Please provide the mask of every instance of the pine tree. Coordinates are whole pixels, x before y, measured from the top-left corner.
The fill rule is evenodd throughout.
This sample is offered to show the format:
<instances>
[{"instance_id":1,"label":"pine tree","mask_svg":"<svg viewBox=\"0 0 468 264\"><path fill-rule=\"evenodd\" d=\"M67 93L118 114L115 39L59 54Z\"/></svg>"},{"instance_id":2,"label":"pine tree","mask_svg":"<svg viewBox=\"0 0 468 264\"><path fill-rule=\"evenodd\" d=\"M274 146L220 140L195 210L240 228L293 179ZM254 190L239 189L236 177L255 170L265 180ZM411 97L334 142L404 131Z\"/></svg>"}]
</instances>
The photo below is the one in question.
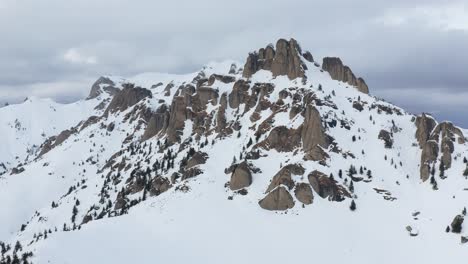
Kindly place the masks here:
<instances>
[{"instance_id":1,"label":"pine tree","mask_svg":"<svg viewBox=\"0 0 468 264\"><path fill-rule=\"evenodd\" d=\"M352 180L350 183L349 189L351 193L354 193L354 185Z\"/></svg>"},{"instance_id":2,"label":"pine tree","mask_svg":"<svg viewBox=\"0 0 468 264\"><path fill-rule=\"evenodd\" d=\"M465 217L467 213L466 207L464 207L463 211L462 209L462 213Z\"/></svg>"},{"instance_id":3,"label":"pine tree","mask_svg":"<svg viewBox=\"0 0 468 264\"><path fill-rule=\"evenodd\" d=\"M342 178L343 173L341 169L340 169L338 173L339 178Z\"/></svg>"},{"instance_id":4,"label":"pine tree","mask_svg":"<svg viewBox=\"0 0 468 264\"><path fill-rule=\"evenodd\" d=\"M438 175L442 178L446 177L445 176L444 174L445 172L445 166L443 161L441 160L439 168L440 172L440 175Z\"/></svg>"},{"instance_id":5,"label":"pine tree","mask_svg":"<svg viewBox=\"0 0 468 264\"><path fill-rule=\"evenodd\" d=\"M449 233L450 231L450 227L448 225L446 228L446 232Z\"/></svg>"},{"instance_id":6,"label":"pine tree","mask_svg":"<svg viewBox=\"0 0 468 264\"><path fill-rule=\"evenodd\" d=\"M353 211L357 210L356 209L356 204L354 200L353 199L350 206L350 210Z\"/></svg>"}]
</instances>

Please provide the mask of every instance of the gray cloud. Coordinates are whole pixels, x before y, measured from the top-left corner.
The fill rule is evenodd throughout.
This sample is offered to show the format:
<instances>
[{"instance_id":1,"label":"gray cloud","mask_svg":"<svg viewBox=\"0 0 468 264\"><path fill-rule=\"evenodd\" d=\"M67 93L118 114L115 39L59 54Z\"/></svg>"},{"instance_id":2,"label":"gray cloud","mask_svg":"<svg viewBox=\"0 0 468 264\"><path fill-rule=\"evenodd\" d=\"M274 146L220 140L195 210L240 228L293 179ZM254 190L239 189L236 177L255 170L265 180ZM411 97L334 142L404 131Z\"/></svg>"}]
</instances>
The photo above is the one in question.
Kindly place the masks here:
<instances>
[{"instance_id":1,"label":"gray cloud","mask_svg":"<svg viewBox=\"0 0 468 264\"><path fill-rule=\"evenodd\" d=\"M466 92L468 76L465 72L468 67L468 20L468 5L467 1L399 0L390 2L382 0L326 1L293 0L288 2L276 0L261 1L177 0L172 1L86 0L75 1L49 0L0 0L0 33L2 37L0 48L0 101L17 100L28 95L48 96L67 101L85 96L94 79L103 74L111 74L129 76L140 72L153 71L181 73L198 70L202 65L212 60L235 59L243 62L248 52L283 37L294 37L317 58L328 56L338 56L358 74L366 79L373 93L386 98L415 112L432 111L441 118L453 118L468 127L468 122L455 113L464 113L463 98L468 99ZM432 96L446 99L436 103Z\"/></svg>"}]
</instances>

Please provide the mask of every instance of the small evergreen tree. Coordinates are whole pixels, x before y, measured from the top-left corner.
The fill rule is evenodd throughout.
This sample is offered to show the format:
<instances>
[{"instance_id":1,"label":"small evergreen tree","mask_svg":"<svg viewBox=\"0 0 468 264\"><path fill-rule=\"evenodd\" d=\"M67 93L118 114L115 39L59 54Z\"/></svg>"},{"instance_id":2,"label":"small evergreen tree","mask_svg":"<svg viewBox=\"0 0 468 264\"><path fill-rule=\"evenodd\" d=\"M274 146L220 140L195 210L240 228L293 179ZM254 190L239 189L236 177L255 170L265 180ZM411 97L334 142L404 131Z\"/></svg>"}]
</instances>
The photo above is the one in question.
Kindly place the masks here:
<instances>
[{"instance_id":1,"label":"small evergreen tree","mask_svg":"<svg viewBox=\"0 0 468 264\"><path fill-rule=\"evenodd\" d=\"M357 210L356 209L356 204L354 200L353 199L350 206L350 210L353 211Z\"/></svg>"}]
</instances>

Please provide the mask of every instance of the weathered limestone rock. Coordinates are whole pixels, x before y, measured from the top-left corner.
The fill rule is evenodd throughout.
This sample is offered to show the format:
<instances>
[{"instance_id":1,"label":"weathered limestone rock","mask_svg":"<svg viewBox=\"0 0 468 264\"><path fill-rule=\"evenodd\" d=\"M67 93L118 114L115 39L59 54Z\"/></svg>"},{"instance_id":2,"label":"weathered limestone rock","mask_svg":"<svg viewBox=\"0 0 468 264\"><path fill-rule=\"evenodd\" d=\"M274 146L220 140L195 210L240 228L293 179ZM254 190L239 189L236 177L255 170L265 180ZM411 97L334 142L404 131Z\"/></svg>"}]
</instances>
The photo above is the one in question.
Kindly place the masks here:
<instances>
[{"instance_id":1,"label":"weathered limestone rock","mask_svg":"<svg viewBox=\"0 0 468 264\"><path fill-rule=\"evenodd\" d=\"M385 145L385 148L392 148L394 143L392 134L389 131L385 130L382 129L379 133L378 138L379 139L383 140Z\"/></svg>"},{"instance_id":2,"label":"weathered limestone rock","mask_svg":"<svg viewBox=\"0 0 468 264\"><path fill-rule=\"evenodd\" d=\"M246 102L249 96L248 91L250 87L250 83L246 81L242 80L237 80L239 81L236 81L231 92L228 97L229 105L232 108L238 108L240 104L242 104Z\"/></svg>"},{"instance_id":3,"label":"weathered limestone rock","mask_svg":"<svg viewBox=\"0 0 468 264\"><path fill-rule=\"evenodd\" d=\"M136 104L142 100L147 97L152 98L152 92L146 89L138 87L134 87L133 84L126 84L124 89L115 94L112 100L106 110L105 114L111 113L117 111L123 111L132 106Z\"/></svg>"},{"instance_id":4,"label":"weathered limestone rock","mask_svg":"<svg viewBox=\"0 0 468 264\"><path fill-rule=\"evenodd\" d=\"M226 128L227 122L225 112L226 114L227 102L227 94L225 93L224 92L221 96L220 101L220 105L216 114L216 132L219 133L223 132Z\"/></svg>"},{"instance_id":5,"label":"weathered limestone rock","mask_svg":"<svg viewBox=\"0 0 468 264\"><path fill-rule=\"evenodd\" d=\"M464 221L464 216L462 215L456 215L451 224L451 231L454 233L461 233L462 229L462 225Z\"/></svg>"},{"instance_id":6,"label":"weathered limestone rock","mask_svg":"<svg viewBox=\"0 0 468 264\"><path fill-rule=\"evenodd\" d=\"M294 182L291 178L292 174L297 175L303 175L305 171L303 167L299 164L291 164L284 166L273 178L271 182L266 191L267 194L269 192L278 186L283 185L287 186L290 191L294 186Z\"/></svg>"},{"instance_id":7,"label":"weathered limestone rock","mask_svg":"<svg viewBox=\"0 0 468 264\"><path fill-rule=\"evenodd\" d=\"M210 87L200 87L196 90L196 94L192 97L192 107L195 112L206 110L207 106L207 105L210 101L212 105L216 105L219 96L218 92L214 89Z\"/></svg>"},{"instance_id":8,"label":"weathered limestone rock","mask_svg":"<svg viewBox=\"0 0 468 264\"><path fill-rule=\"evenodd\" d=\"M438 124L433 131L433 132L430 137L430 139L438 141L447 137L453 139L454 142L457 135L458 139L458 143L460 144L464 144L465 143L465 139L463 134L461 130L453 125L451 122L443 122L439 124Z\"/></svg>"},{"instance_id":9,"label":"weathered limestone rock","mask_svg":"<svg viewBox=\"0 0 468 264\"><path fill-rule=\"evenodd\" d=\"M328 156L322 148L327 149L330 143L328 137L325 133L322 124L320 115L317 109L311 105L308 105L305 112L304 123L301 129L301 137L302 141L303 149L306 154L304 158L307 160L321 161L325 160Z\"/></svg>"},{"instance_id":10,"label":"weathered limestone rock","mask_svg":"<svg viewBox=\"0 0 468 264\"><path fill-rule=\"evenodd\" d=\"M115 87L115 83L110 79L102 76L93 84L90 93L86 99L87 100L93 99L97 97L104 92L105 92L112 96L116 94L119 90L119 89Z\"/></svg>"},{"instance_id":11,"label":"weathered limestone rock","mask_svg":"<svg viewBox=\"0 0 468 264\"><path fill-rule=\"evenodd\" d=\"M178 96L173 98L172 104L170 108L170 112L168 125L166 131L168 138L168 142L173 143L177 142L182 134L185 122L187 118L186 108L187 108L184 96L182 97Z\"/></svg>"},{"instance_id":12,"label":"weathered limestone rock","mask_svg":"<svg viewBox=\"0 0 468 264\"><path fill-rule=\"evenodd\" d=\"M290 209L294 207L294 201L292 197L286 188L285 188L281 186L269 193L261 200L259 202L260 207L264 209L273 211L274 210L285 210Z\"/></svg>"},{"instance_id":13,"label":"weathered limestone rock","mask_svg":"<svg viewBox=\"0 0 468 264\"><path fill-rule=\"evenodd\" d=\"M422 149L429 138L431 133L435 127L436 125L436 121L431 117L423 113L422 115L417 117L415 123L417 128L416 133L416 137L418 141L420 148Z\"/></svg>"},{"instance_id":14,"label":"weathered limestone rock","mask_svg":"<svg viewBox=\"0 0 468 264\"><path fill-rule=\"evenodd\" d=\"M273 128L268 136L264 141L259 144L262 147L266 149L274 149L280 152L288 152L294 150L300 146L301 138L301 134L300 129L290 129L283 126L278 126Z\"/></svg>"},{"instance_id":15,"label":"weathered limestone rock","mask_svg":"<svg viewBox=\"0 0 468 264\"><path fill-rule=\"evenodd\" d=\"M236 80L234 76L225 75L213 74L212 74L209 79L208 82L208 86L212 86L216 80L217 80L224 83L231 83L235 81Z\"/></svg>"},{"instance_id":16,"label":"weathered limestone rock","mask_svg":"<svg viewBox=\"0 0 468 264\"><path fill-rule=\"evenodd\" d=\"M252 182L252 175L249 167L247 163L244 161L237 166L231 176L230 185L230 189L233 190L237 190L250 186Z\"/></svg>"},{"instance_id":17,"label":"weathered limestone rock","mask_svg":"<svg viewBox=\"0 0 468 264\"><path fill-rule=\"evenodd\" d=\"M304 77L304 71L306 67L302 59L301 49L296 40L292 39L288 41L284 39L279 39L276 44L276 50L270 45L265 48L260 49L258 52L250 53L244 66L243 77L250 78L255 73L260 70L268 70L272 72L273 76L287 75L289 79L295 79L299 77ZM310 53L306 55L310 60L311 56Z\"/></svg>"},{"instance_id":18,"label":"weathered limestone rock","mask_svg":"<svg viewBox=\"0 0 468 264\"><path fill-rule=\"evenodd\" d=\"M312 190L310 184L304 183L298 183L300 184L296 184L295 191L295 197L302 203L307 205L312 204L313 200L313 195Z\"/></svg>"},{"instance_id":19,"label":"weathered limestone rock","mask_svg":"<svg viewBox=\"0 0 468 264\"><path fill-rule=\"evenodd\" d=\"M326 175L321 172L315 170L309 174L308 179L311 185L314 190L319 196L323 198L327 198L331 201L343 201L346 197L351 198L351 196L347 190L343 186L339 185L332 179Z\"/></svg>"},{"instance_id":20,"label":"weathered limestone rock","mask_svg":"<svg viewBox=\"0 0 468 264\"><path fill-rule=\"evenodd\" d=\"M149 121L144 133L142 137L142 141L149 139L156 135L161 131L167 127L169 120L169 115L170 117L169 111L167 105L163 104L156 111L156 113L153 113Z\"/></svg>"},{"instance_id":21,"label":"weathered limestone rock","mask_svg":"<svg viewBox=\"0 0 468 264\"><path fill-rule=\"evenodd\" d=\"M362 78L356 78L351 69L343 64L340 58L332 57L324 57L322 65L322 69L328 72L333 80L341 81L353 86L357 87L358 91L368 94L369 93L368 86Z\"/></svg>"},{"instance_id":22,"label":"weathered limestone rock","mask_svg":"<svg viewBox=\"0 0 468 264\"><path fill-rule=\"evenodd\" d=\"M420 176L422 180L422 181L426 181L429 178L430 172L431 167L429 166L433 163L436 162L438 156L439 148L438 144L437 142L433 140L428 140L430 141L427 141L423 148L421 159Z\"/></svg>"}]
</instances>

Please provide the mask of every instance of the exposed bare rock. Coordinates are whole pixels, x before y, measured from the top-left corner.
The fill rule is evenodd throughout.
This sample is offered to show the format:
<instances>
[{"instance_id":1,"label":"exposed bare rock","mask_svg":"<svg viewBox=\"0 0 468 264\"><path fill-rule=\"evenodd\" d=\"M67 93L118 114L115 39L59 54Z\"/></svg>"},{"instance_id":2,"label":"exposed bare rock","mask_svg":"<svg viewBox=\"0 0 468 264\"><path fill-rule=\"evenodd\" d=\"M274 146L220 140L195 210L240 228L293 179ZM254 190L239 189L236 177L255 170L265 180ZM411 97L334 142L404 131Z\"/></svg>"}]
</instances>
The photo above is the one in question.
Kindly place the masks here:
<instances>
[{"instance_id":1,"label":"exposed bare rock","mask_svg":"<svg viewBox=\"0 0 468 264\"><path fill-rule=\"evenodd\" d=\"M462 229L462 227L464 220L464 216L462 215L456 215L451 224L451 231L454 233L461 233Z\"/></svg>"},{"instance_id":2,"label":"exposed bare rock","mask_svg":"<svg viewBox=\"0 0 468 264\"><path fill-rule=\"evenodd\" d=\"M143 141L153 137L168 126L169 118L170 115L169 112L167 105L163 104L156 110L156 112L152 114L142 138Z\"/></svg>"},{"instance_id":3,"label":"exposed bare rock","mask_svg":"<svg viewBox=\"0 0 468 264\"><path fill-rule=\"evenodd\" d=\"M170 189L172 186L170 182L167 178L159 176L157 176L152 180L151 185L150 191L150 195L155 196L156 196Z\"/></svg>"},{"instance_id":4,"label":"exposed bare rock","mask_svg":"<svg viewBox=\"0 0 468 264\"><path fill-rule=\"evenodd\" d=\"M457 140L459 144L463 144L465 143L465 139L463 134L461 130L453 125L451 122L442 122L437 125L433 131L433 132L430 137L430 139L434 140L439 141L439 140L447 137L455 141L456 137L458 137L458 140Z\"/></svg>"},{"instance_id":5,"label":"exposed bare rock","mask_svg":"<svg viewBox=\"0 0 468 264\"><path fill-rule=\"evenodd\" d=\"M187 162L186 168L191 168L198 165L203 164L205 164L207 159L208 159L208 155L206 153L202 152L196 152Z\"/></svg>"},{"instance_id":6,"label":"exposed bare rock","mask_svg":"<svg viewBox=\"0 0 468 264\"><path fill-rule=\"evenodd\" d=\"M294 193L295 193L295 197L302 203L307 205L312 204L313 200L313 193L310 184L306 183L298 183L296 185Z\"/></svg>"},{"instance_id":7,"label":"exposed bare rock","mask_svg":"<svg viewBox=\"0 0 468 264\"><path fill-rule=\"evenodd\" d=\"M362 78L356 78L351 69L343 64L340 58L332 57L324 57L322 65L322 69L328 72L333 80L341 81L353 86L357 87L358 91L368 94L369 93L368 86Z\"/></svg>"},{"instance_id":8,"label":"exposed bare rock","mask_svg":"<svg viewBox=\"0 0 468 264\"><path fill-rule=\"evenodd\" d=\"M233 190L237 190L250 186L252 182L252 175L249 167L247 163L244 161L237 166L231 176L230 185L230 189Z\"/></svg>"},{"instance_id":9,"label":"exposed bare rock","mask_svg":"<svg viewBox=\"0 0 468 264\"><path fill-rule=\"evenodd\" d=\"M291 178L292 174L297 175L303 175L305 171L303 167L299 164L291 164L284 166L273 178L271 182L266 191L267 194L269 192L278 186L283 185L287 186L290 191L294 186L294 182Z\"/></svg>"},{"instance_id":10,"label":"exposed bare rock","mask_svg":"<svg viewBox=\"0 0 468 264\"><path fill-rule=\"evenodd\" d=\"M213 105L216 105L219 96L218 91L210 87L200 87L196 90L196 94L192 97L192 106L195 112L206 110L207 106L209 102Z\"/></svg>"},{"instance_id":11,"label":"exposed bare rock","mask_svg":"<svg viewBox=\"0 0 468 264\"><path fill-rule=\"evenodd\" d=\"M240 104L242 104L246 102L249 96L248 91L250 87L250 83L246 81L242 80L237 80L239 81L236 81L231 92L228 97L229 105L232 108L238 108Z\"/></svg>"},{"instance_id":12,"label":"exposed bare rock","mask_svg":"<svg viewBox=\"0 0 468 264\"><path fill-rule=\"evenodd\" d=\"M305 112L304 123L301 130L301 136L303 147L303 149L306 154L306 160L313 160L317 161L326 159L327 155L321 147L328 148L330 141L328 137L325 133L322 124L320 115L317 109L311 105L308 105Z\"/></svg>"},{"instance_id":13,"label":"exposed bare rock","mask_svg":"<svg viewBox=\"0 0 468 264\"><path fill-rule=\"evenodd\" d=\"M184 97L178 96L173 98L173 101L171 105L170 110L169 120L166 132L168 137L168 141L171 143L177 142L182 134L185 122L187 118L187 108L186 103Z\"/></svg>"},{"instance_id":14,"label":"exposed bare rock","mask_svg":"<svg viewBox=\"0 0 468 264\"><path fill-rule=\"evenodd\" d=\"M112 96L119 92L119 89L115 87L115 83L110 79L106 77L100 77L92 86L90 93L86 99L87 100L93 99L97 97L104 92L105 92Z\"/></svg>"},{"instance_id":15,"label":"exposed bare rock","mask_svg":"<svg viewBox=\"0 0 468 264\"><path fill-rule=\"evenodd\" d=\"M48 138L41 146L41 150L38 155L38 157L40 157L59 145L61 144L69 138L72 134L76 133L76 128L73 128L62 131L59 135Z\"/></svg>"},{"instance_id":16,"label":"exposed bare rock","mask_svg":"<svg viewBox=\"0 0 468 264\"><path fill-rule=\"evenodd\" d=\"M167 96L170 96L171 94L171 89L175 86L174 83L170 82L171 83L168 83L164 89L165 94L163 95Z\"/></svg>"},{"instance_id":17,"label":"exposed bare rock","mask_svg":"<svg viewBox=\"0 0 468 264\"><path fill-rule=\"evenodd\" d=\"M383 129L379 132L378 139L384 140L384 144L385 148L392 148L394 143L392 134L388 131Z\"/></svg>"},{"instance_id":18,"label":"exposed bare rock","mask_svg":"<svg viewBox=\"0 0 468 264\"><path fill-rule=\"evenodd\" d=\"M303 56L306 60L310 62L314 62L313 56L309 51L305 51L307 52L304 52Z\"/></svg>"},{"instance_id":19,"label":"exposed bare rock","mask_svg":"<svg viewBox=\"0 0 468 264\"><path fill-rule=\"evenodd\" d=\"M364 110L363 106L360 102L356 101L354 101L352 105L353 107L354 108L359 111L360 111L360 112Z\"/></svg>"},{"instance_id":20,"label":"exposed bare rock","mask_svg":"<svg viewBox=\"0 0 468 264\"><path fill-rule=\"evenodd\" d=\"M152 92L144 88L136 87L132 84L126 84L123 90L119 91L113 98L106 110L105 114L111 113L117 111L123 111L132 106L136 104L142 100L147 97L152 98Z\"/></svg>"},{"instance_id":21,"label":"exposed bare rock","mask_svg":"<svg viewBox=\"0 0 468 264\"><path fill-rule=\"evenodd\" d=\"M250 53L244 66L243 77L250 78L255 73L260 70L268 70L272 72L273 76L287 75L289 79L295 79L299 77L304 77L304 71L306 67L302 59L301 49L296 40L292 39L288 41L284 39L279 39L276 44L276 50L270 45L265 48L260 49L258 52Z\"/></svg>"},{"instance_id":22,"label":"exposed bare rock","mask_svg":"<svg viewBox=\"0 0 468 264\"><path fill-rule=\"evenodd\" d=\"M439 150L439 147L437 142L433 140L428 140L430 141L427 141L423 148L421 159L420 176L422 180L422 181L426 181L429 177L431 168L430 165L434 163L437 159Z\"/></svg>"},{"instance_id":23,"label":"exposed bare rock","mask_svg":"<svg viewBox=\"0 0 468 264\"><path fill-rule=\"evenodd\" d=\"M273 128L268 136L264 141L258 145L266 149L274 149L280 152L288 152L294 150L300 146L301 138L301 133L300 129L291 129L284 126L278 126Z\"/></svg>"},{"instance_id":24,"label":"exposed bare rock","mask_svg":"<svg viewBox=\"0 0 468 264\"><path fill-rule=\"evenodd\" d=\"M202 170L197 167L194 167L183 171L181 180L185 180L191 178L193 178L197 176L202 174L203 172Z\"/></svg>"},{"instance_id":25,"label":"exposed bare rock","mask_svg":"<svg viewBox=\"0 0 468 264\"><path fill-rule=\"evenodd\" d=\"M259 202L260 207L264 209L273 211L280 210L285 210L290 209L294 207L294 201L291 195L286 188L280 186L269 193L261 200Z\"/></svg>"},{"instance_id":26,"label":"exposed bare rock","mask_svg":"<svg viewBox=\"0 0 468 264\"><path fill-rule=\"evenodd\" d=\"M228 73L231 74L236 74L237 72L237 65L234 63L232 63L230 67L230 69Z\"/></svg>"},{"instance_id":27,"label":"exposed bare rock","mask_svg":"<svg viewBox=\"0 0 468 264\"><path fill-rule=\"evenodd\" d=\"M351 196L347 190L342 186L338 184L332 179L323 173L315 170L308 175L308 179L313 189L319 196L323 198L327 198L331 201L343 201L346 197L351 198Z\"/></svg>"},{"instance_id":28,"label":"exposed bare rock","mask_svg":"<svg viewBox=\"0 0 468 264\"><path fill-rule=\"evenodd\" d=\"M212 86L216 80L221 81L219 82L225 83L225 84L234 82L237 79L233 76L226 75L212 74L209 79L208 82L208 86Z\"/></svg>"},{"instance_id":29,"label":"exposed bare rock","mask_svg":"<svg viewBox=\"0 0 468 264\"><path fill-rule=\"evenodd\" d=\"M220 101L220 105L216 114L216 132L218 133L222 133L226 128L227 122L225 112L226 114L227 102L227 94L225 93L224 92L221 96Z\"/></svg>"},{"instance_id":30,"label":"exposed bare rock","mask_svg":"<svg viewBox=\"0 0 468 264\"><path fill-rule=\"evenodd\" d=\"M425 143L429 140L430 135L436 125L436 121L430 116L427 116L427 115L423 113L422 115L417 117L415 123L417 128L416 133L416 137L418 141L420 148L423 148Z\"/></svg>"}]
</instances>

